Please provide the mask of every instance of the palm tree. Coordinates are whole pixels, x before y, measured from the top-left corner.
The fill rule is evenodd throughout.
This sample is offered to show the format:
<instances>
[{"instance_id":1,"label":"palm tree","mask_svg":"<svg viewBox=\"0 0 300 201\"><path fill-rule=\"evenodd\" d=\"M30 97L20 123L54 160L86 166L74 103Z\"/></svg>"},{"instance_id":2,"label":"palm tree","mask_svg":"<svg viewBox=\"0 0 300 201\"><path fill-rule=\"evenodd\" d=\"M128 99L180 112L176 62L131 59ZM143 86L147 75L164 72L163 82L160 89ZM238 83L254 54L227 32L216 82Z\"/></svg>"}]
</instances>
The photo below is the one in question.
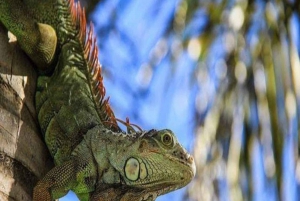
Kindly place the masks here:
<instances>
[{"instance_id":1,"label":"palm tree","mask_svg":"<svg viewBox=\"0 0 300 201\"><path fill-rule=\"evenodd\" d=\"M48 152L39 133L34 105L34 97L36 74L31 63L28 58L20 49L15 42L8 43L7 31L0 25L0 116L0 200L18 200L31 201L33 188L36 183L53 165Z\"/></svg>"}]
</instances>

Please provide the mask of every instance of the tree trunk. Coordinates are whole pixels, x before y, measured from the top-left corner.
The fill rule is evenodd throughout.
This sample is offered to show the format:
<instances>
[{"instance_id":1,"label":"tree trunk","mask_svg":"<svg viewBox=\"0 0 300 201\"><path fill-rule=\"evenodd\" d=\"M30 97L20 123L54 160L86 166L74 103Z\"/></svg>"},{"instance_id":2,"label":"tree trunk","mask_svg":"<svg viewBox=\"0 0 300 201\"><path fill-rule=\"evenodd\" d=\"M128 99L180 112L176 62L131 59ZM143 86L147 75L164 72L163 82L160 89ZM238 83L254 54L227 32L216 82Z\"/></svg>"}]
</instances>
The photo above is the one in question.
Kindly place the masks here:
<instances>
[{"instance_id":1,"label":"tree trunk","mask_svg":"<svg viewBox=\"0 0 300 201\"><path fill-rule=\"evenodd\" d=\"M9 43L6 30L0 24L0 115L0 201L12 200L17 201L31 201L33 188L38 180L53 166L52 160L40 134L40 131L37 122L37 118L34 105L34 101L36 78L36 73L28 57L21 51L16 42Z\"/></svg>"}]
</instances>

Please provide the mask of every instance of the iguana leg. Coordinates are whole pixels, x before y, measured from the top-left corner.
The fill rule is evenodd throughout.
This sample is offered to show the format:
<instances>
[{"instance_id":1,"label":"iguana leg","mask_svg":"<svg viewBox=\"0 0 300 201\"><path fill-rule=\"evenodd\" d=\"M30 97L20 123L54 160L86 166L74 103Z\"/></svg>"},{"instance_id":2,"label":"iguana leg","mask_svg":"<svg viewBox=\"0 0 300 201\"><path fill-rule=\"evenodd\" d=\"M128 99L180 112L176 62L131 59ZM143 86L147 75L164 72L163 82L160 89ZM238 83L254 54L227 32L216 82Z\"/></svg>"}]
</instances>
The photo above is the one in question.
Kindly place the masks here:
<instances>
[{"instance_id":1,"label":"iguana leg","mask_svg":"<svg viewBox=\"0 0 300 201\"><path fill-rule=\"evenodd\" d=\"M77 193L81 193L82 195L86 194L87 199L83 200L88 201L89 193L94 190L94 186L96 177L92 180L90 175L96 174L94 169L90 163L83 159L78 160L71 160L64 163L55 167L49 171L43 179L38 182L34 189L33 197L33 201L51 201L55 199L59 198L65 195L69 190L73 190Z\"/></svg>"},{"instance_id":2,"label":"iguana leg","mask_svg":"<svg viewBox=\"0 0 300 201\"><path fill-rule=\"evenodd\" d=\"M38 23L30 16L29 12L23 2L19 0L0 0L0 20L6 28L14 34L17 38L18 42L21 47L37 66L37 67L44 71L49 66L53 59L56 48L57 40L56 34L54 29L49 25Z\"/></svg>"}]
</instances>

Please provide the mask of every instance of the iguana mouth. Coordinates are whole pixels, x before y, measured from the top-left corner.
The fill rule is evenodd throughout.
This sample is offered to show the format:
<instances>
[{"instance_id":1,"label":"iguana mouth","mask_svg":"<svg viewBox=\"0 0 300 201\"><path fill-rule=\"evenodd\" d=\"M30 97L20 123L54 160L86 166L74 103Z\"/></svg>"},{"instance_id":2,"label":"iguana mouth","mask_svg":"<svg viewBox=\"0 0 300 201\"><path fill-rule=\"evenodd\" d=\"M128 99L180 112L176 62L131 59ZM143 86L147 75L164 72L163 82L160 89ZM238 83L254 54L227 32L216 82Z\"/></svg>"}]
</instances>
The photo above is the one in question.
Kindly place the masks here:
<instances>
[{"instance_id":1,"label":"iguana mouth","mask_svg":"<svg viewBox=\"0 0 300 201\"><path fill-rule=\"evenodd\" d=\"M195 166L194 159L191 155L187 154L186 158L183 158L183 159L175 157L169 154L167 155L163 155L172 161L178 162L186 166L191 168L193 173L194 171L195 173Z\"/></svg>"},{"instance_id":2,"label":"iguana mouth","mask_svg":"<svg viewBox=\"0 0 300 201\"><path fill-rule=\"evenodd\" d=\"M136 183L132 183L131 186L138 188L146 189L147 188L151 188L151 191L160 190L161 190L165 189L164 193L165 192L172 188L174 190L184 187L185 185L191 181L195 174L195 172L193 168L187 165L184 166L187 166L192 169L189 169L187 171L185 167L185 171L180 172L178 171L171 173L171 175L167 181L162 175L161 177L157 176L155 177L160 179L155 179L151 181L147 180L140 180L142 181ZM158 174L164 175L165 173L166 172L162 172Z\"/></svg>"},{"instance_id":3,"label":"iguana mouth","mask_svg":"<svg viewBox=\"0 0 300 201\"><path fill-rule=\"evenodd\" d=\"M183 158L179 158L174 156L170 154L163 154L155 150L151 150L150 152L151 152L162 155L168 160L169 158L169 160L182 165L189 168L184 168L182 169L186 170L184 174L184 178L188 178L189 181L195 176L196 172L196 168L195 164L194 159L190 154L185 154L187 155Z\"/></svg>"}]
</instances>

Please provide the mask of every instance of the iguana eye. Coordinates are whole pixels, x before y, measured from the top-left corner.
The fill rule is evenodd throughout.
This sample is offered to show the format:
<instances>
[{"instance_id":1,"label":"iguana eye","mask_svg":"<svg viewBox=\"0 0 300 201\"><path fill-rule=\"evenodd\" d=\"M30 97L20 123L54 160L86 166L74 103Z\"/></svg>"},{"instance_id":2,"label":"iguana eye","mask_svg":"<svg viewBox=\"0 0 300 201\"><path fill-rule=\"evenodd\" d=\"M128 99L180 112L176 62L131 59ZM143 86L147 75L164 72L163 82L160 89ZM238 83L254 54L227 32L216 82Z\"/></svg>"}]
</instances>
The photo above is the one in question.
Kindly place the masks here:
<instances>
[{"instance_id":1,"label":"iguana eye","mask_svg":"<svg viewBox=\"0 0 300 201\"><path fill-rule=\"evenodd\" d=\"M173 140L172 136L168 133L166 133L161 136L161 140L163 143L164 144L168 146L172 145L173 141Z\"/></svg>"}]
</instances>

